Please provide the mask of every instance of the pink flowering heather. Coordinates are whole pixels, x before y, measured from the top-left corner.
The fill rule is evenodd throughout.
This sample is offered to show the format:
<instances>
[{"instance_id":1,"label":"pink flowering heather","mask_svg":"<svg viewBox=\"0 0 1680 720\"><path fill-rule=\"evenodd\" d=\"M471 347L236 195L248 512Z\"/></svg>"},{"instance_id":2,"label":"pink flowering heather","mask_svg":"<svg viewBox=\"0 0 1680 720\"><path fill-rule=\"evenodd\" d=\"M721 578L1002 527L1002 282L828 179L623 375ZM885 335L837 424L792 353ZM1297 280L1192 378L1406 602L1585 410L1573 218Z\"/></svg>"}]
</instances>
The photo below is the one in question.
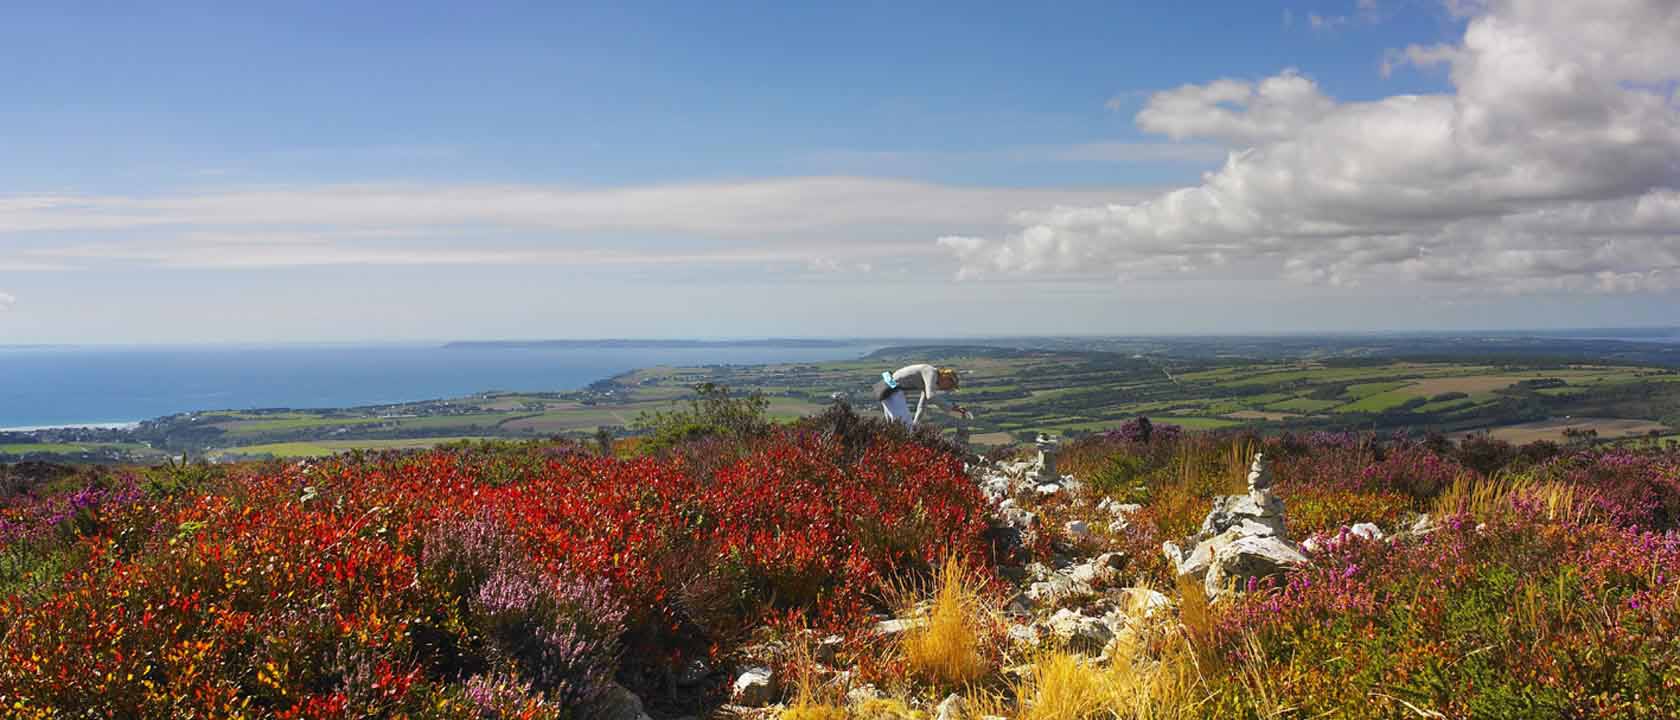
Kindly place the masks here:
<instances>
[{"instance_id":1,"label":"pink flowering heather","mask_svg":"<svg viewBox=\"0 0 1680 720\"><path fill-rule=\"evenodd\" d=\"M1231 662L1262 663L1278 682L1278 692L1307 717L1361 705L1373 691L1401 697L1452 717L1674 717L1680 710L1668 678L1680 677L1680 650L1670 639L1680 626L1680 536L1595 524L1544 523L1535 515L1517 510L1482 527L1455 516L1436 531L1395 544L1343 534L1328 538L1307 568L1290 574L1283 583L1249 594L1221 610L1216 623L1216 641ZM1265 657L1252 657L1244 636L1257 637Z\"/></svg>"}]
</instances>

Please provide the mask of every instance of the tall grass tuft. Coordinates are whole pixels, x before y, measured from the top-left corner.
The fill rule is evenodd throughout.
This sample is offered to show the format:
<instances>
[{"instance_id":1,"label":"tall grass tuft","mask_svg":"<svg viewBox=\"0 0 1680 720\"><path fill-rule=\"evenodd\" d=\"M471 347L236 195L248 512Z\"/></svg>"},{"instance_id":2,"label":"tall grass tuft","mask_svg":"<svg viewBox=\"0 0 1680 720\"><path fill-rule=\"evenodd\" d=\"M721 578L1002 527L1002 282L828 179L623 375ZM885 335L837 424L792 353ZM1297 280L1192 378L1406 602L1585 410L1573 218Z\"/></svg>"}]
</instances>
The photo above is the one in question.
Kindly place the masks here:
<instances>
[{"instance_id":1,"label":"tall grass tuft","mask_svg":"<svg viewBox=\"0 0 1680 720\"><path fill-rule=\"evenodd\" d=\"M1206 693L1191 650L1180 642L1165 644L1158 655L1138 654L1123 655L1103 663L1065 652L1050 652L1036 659L1027 675L1014 689L1016 717L1022 720L1089 720L1114 718L1120 720L1187 720L1204 717Z\"/></svg>"},{"instance_id":2,"label":"tall grass tuft","mask_svg":"<svg viewBox=\"0 0 1680 720\"><path fill-rule=\"evenodd\" d=\"M944 561L933 589L931 604L926 612L925 623L903 634L902 648L909 670L922 680L945 687L967 686L991 672L992 663L988 655L991 635L996 623L981 594L982 580L966 569L953 554Z\"/></svg>"},{"instance_id":3,"label":"tall grass tuft","mask_svg":"<svg viewBox=\"0 0 1680 720\"><path fill-rule=\"evenodd\" d=\"M1147 601L1147 588L1134 588L1122 609L1127 615L1125 629L1108 649L1108 659L1102 662L1059 650L1048 650L1034 657L1028 671L1011 685L1009 698L970 699L971 706L983 708L988 715L1004 715L1026 720L1185 720L1206 717L1209 694L1188 630L1165 608L1157 608Z\"/></svg>"},{"instance_id":4,"label":"tall grass tuft","mask_svg":"<svg viewBox=\"0 0 1680 720\"><path fill-rule=\"evenodd\" d=\"M1036 659L1026 680L1015 689L1020 720L1084 720L1101 716L1112 699L1108 679L1101 670L1090 666L1078 656L1063 652L1052 652Z\"/></svg>"},{"instance_id":5,"label":"tall grass tuft","mask_svg":"<svg viewBox=\"0 0 1680 720\"><path fill-rule=\"evenodd\" d=\"M1435 499L1432 509L1439 516L1465 514L1480 521L1486 521L1504 517L1519 507L1536 512L1546 520L1576 523L1586 520L1592 506L1590 493L1574 484L1536 478L1534 474L1501 472L1486 478L1463 472Z\"/></svg>"}]
</instances>

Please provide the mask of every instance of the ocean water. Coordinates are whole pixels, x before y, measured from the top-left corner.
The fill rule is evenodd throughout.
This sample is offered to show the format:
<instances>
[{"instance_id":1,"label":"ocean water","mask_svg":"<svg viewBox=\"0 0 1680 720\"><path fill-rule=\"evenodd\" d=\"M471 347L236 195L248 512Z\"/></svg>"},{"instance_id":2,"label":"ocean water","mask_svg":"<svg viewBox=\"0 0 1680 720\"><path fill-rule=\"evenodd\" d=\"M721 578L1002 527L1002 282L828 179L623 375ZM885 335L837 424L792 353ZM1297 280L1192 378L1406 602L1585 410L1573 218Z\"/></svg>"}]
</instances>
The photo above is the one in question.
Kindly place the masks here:
<instances>
[{"instance_id":1,"label":"ocean water","mask_svg":"<svg viewBox=\"0 0 1680 720\"><path fill-rule=\"evenodd\" d=\"M744 364L829 361L861 357L879 346L792 347L599 348L517 349L444 348L439 345L377 345L373 346L332 346L0 349L0 428L132 422L182 412L219 409L344 407L454 397L490 390L533 391L569 391L631 369L656 365Z\"/></svg>"}]
</instances>

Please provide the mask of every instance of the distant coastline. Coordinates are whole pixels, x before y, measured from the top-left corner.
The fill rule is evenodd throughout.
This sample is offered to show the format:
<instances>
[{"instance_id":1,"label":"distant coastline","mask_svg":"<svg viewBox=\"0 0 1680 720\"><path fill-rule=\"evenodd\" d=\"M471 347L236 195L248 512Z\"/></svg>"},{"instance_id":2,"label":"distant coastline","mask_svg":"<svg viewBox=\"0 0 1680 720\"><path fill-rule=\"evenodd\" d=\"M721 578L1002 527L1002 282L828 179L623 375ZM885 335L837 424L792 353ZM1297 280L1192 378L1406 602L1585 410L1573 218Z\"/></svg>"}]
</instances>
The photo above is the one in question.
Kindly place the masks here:
<instances>
[{"instance_id":1,"label":"distant coastline","mask_svg":"<svg viewBox=\"0 0 1680 720\"><path fill-rule=\"evenodd\" d=\"M822 339L766 338L762 339L723 340L654 339L568 339L546 340L466 341L450 342L444 345L444 349L569 349L592 348L617 349L695 349L728 348L839 348L855 346L864 341L856 339Z\"/></svg>"},{"instance_id":2,"label":"distant coastline","mask_svg":"<svg viewBox=\"0 0 1680 720\"><path fill-rule=\"evenodd\" d=\"M138 428L142 421L122 421L120 422L92 422L29 426L7 427L0 427L0 433L25 433L56 430L133 430Z\"/></svg>"},{"instance_id":3,"label":"distant coastline","mask_svg":"<svg viewBox=\"0 0 1680 720\"><path fill-rule=\"evenodd\" d=\"M858 358L879 345L840 341L740 341L733 343L679 342L662 345L551 344L512 349L496 347L443 349L444 340L415 345L126 347L112 346L0 351L0 428L64 428L153 419L196 411L289 408L348 408L398 404L434 398L458 398L493 390L516 392L561 392L575 390L637 368L657 366L753 365L788 362L823 362Z\"/></svg>"}]
</instances>

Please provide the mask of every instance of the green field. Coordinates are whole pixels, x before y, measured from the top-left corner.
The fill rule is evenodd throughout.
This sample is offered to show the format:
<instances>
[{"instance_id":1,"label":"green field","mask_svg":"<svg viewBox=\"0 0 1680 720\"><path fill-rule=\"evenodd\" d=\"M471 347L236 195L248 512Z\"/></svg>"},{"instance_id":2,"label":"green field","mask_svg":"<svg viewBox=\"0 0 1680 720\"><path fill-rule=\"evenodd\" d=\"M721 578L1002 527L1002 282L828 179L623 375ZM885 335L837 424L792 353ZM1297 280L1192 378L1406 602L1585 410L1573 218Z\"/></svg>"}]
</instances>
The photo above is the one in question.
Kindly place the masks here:
<instances>
[{"instance_id":1,"label":"green field","mask_svg":"<svg viewBox=\"0 0 1680 720\"><path fill-rule=\"evenodd\" d=\"M1338 406L1333 409L1337 412L1359 412L1372 413L1381 412L1399 406L1416 397L1415 393L1402 389L1376 393L1364 397L1354 402ZM1382 385L1391 385L1386 382Z\"/></svg>"},{"instance_id":2,"label":"green field","mask_svg":"<svg viewBox=\"0 0 1680 720\"><path fill-rule=\"evenodd\" d=\"M783 422L821 412L836 393L867 418L880 415L868 388L882 369L922 361L959 368L963 386L953 397L976 413L973 420L959 421L937 408L924 417L948 431L960 424L981 444L1045 433L1063 436L1105 431L1142 415L1195 430L1250 426L1272 431L1356 427L1461 432L1576 415L1667 423L1680 415L1680 374L1667 369L1581 363L1528 365L1513 362L1257 361L1218 358L1170 360L1112 353L936 347L886 352L865 360L756 366L648 367L573 392L486 393L455 399L316 412L295 410L203 412L167 418L158 437L142 438L174 455L186 452L223 455L271 453L278 456L314 456L355 448L385 449L421 447L462 437L532 438L559 435L585 440L604 428L619 436L634 433L639 417L684 406L697 383L711 383L765 396L769 418Z\"/></svg>"},{"instance_id":3,"label":"green field","mask_svg":"<svg viewBox=\"0 0 1680 720\"><path fill-rule=\"evenodd\" d=\"M1405 382L1375 382L1349 385L1345 394L1349 397L1355 399L1361 399L1401 388L1407 387L1411 383Z\"/></svg>"},{"instance_id":4,"label":"green field","mask_svg":"<svg viewBox=\"0 0 1680 720\"><path fill-rule=\"evenodd\" d=\"M77 453L90 451L92 444L42 443L14 443L12 444L0 444L0 453L9 454L48 453Z\"/></svg>"},{"instance_id":5,"label":"green field","mask_svg":"<svg viewBox=\"0 0 1680 720\"><path fill-rule=\"evenodd\" d=\"M382 450L427 448L452 442L490 439L480 436L461 437L436 437L393 440L360 440L278 443L228 448L211 453L212 458L228 455L245 455L249 456L268 455L285 458L322 457L352 450Z\"/></svg>"},{"instance_id":6,"label":"green field","mask_svg":"<svg viewBox=\"0 0 1680 720\"><path fill-rule=\"evenodd\" d=\"M1268 410L1304 413L1314 413L1319 412L1340 406L1342 402L1334 400L1319 400L1307 398L1297 398L1287 401L1271 403L1263 407Z\"/></svg>"},{"instance_id":7,"label":"green field","mask_svg":"<svg viewBox=\"0 0 1680 720\"><path fill-rule=\"evenodd\" d=\"M35 443L0 443L0 455L65 455L110 454L138 459L159 455L158 451L139 443L74 443L39 442Z\"/></svg>"},{"instance_id":8,"label":"green field","mask_svg":"<svg viewBox=\"0 0 1680 720\"><path fill-rule=\"evenodd\" d=\"M264 417L260 419L240 420L217 424L217 426L234 435L256 435L299 430L317 430L362 425L375 424L388 421L379 417L349 418L316 417L289 412L286 417L271 419Z\"/></svg>"}]
</instances>

